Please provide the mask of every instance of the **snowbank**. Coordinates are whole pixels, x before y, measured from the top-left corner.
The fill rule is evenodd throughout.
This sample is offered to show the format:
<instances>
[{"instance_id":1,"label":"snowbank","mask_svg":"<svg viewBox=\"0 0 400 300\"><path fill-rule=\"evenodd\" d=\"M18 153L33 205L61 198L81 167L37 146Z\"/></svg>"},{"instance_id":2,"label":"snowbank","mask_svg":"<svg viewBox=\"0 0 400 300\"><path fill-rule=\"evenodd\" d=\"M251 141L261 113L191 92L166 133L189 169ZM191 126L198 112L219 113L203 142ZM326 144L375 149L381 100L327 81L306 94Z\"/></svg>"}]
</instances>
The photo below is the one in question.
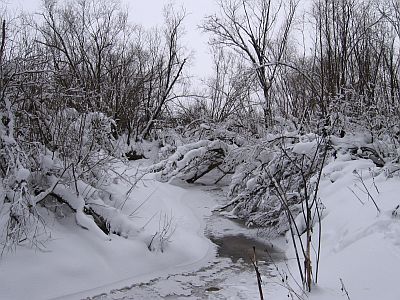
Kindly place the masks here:
<instances>
[{"instance_id":1,"label":"snowbank","mask_svg":"<svg viewBox=\"0 0 400 300\"><path fill-rule=\"evenodd\" d=\"M203 232L204 226L202 216L211 212L197 209L194 203L202 200L207 195L193 193L189 198L185 189L153 180L152 175L147 175L130 194L128 200L123 205L129 186L122 180L115 179L107 188L110 200L115 202L115 207L122 207L123 212L128 215L140 231L129 235L127 239L116 235L111 235L109 240L102 239L77 225L74 214L55 220L46 209L41 211L47 227L51 232L51 239L42 246L43 251L19 247L15 253L7 253L0 262L0 299L48 299L52 298L77 299L107 291L112 288L150 280L156 277L176 272L192 271L206 263L214 254L214 247L209 240L205 238ZM162 248L154 247L155 251L149 251L148 244L156 245L157 240L163 243ZM166 225L170 226L168 231L160 238L162 232ZM128 172L134 173L134 168Z\"/></svg>"},{"instance_id":2,"label":"snowbank","mask_svg":"<svg viewBox=\"0 0 400 300\"><path fill-rule=\"evenodd\" d=\"M395 300L400 299L400 289L398 282L400 275L400 217L395 210L400 203L400 189L399 178L389 178L369 160L348 160L344 156L332 162L324 168L319 195L325 207L322 220L321 257L319 270L318 283L308 297L312 299L324 300L337 299L347 299L346 291L351 299L376 299ZM301 283L299 277L291 243L288 244L287 258L294 258L288 262L295 279ZM282 288L275 295L271 295L269 299L282 299L288 295L288 289ZM319 231L316 225L312 237L316 251ZM287 281L292 288L298 289L293 279ZM274 280L281 286L281 277L279 276ZM371 198L375 200L380 210L379 213ZM315 277L315 256L313 261ZM286 269L285 265L279 268Z\"/></svg>"}]
</instances>

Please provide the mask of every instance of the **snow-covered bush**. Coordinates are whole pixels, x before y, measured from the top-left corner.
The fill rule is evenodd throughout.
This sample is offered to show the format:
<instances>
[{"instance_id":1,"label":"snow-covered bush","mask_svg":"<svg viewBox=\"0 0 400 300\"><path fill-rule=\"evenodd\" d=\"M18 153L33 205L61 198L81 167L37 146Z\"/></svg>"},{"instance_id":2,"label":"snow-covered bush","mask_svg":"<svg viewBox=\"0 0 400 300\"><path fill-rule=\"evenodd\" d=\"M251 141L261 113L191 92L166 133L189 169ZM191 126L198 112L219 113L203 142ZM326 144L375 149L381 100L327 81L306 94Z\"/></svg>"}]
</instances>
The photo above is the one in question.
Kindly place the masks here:
<instances>
[{"instance_id":1,"label":"snow-covered bush","mask_svg":"<svg viewBox=\"0 0 400 300\"><path fill-rule=\"evenodd\" d=\"M0 159L1 163L0 176L0 219L1 225L0 242L4 249L15 249L16 245L23 244L39 247L48 238L50 230L41 214L43 208L54 213L54 217L62 216L66 213L73 214L78 225L91 231L104 239L108 239L107 234L112 232L126 237L136 231L130 220L101 195L101 189L109 183L111 177L108 170L115 159L113 155L119 155L118 148L111 136L111 128L112 120L99 112L80 113L73 108L61 109L52 115L42 115L35 111L28 113L20 110L17 105L13 106L6 98L1 111L0 134ZM38 126L28 126L24 120L35 115L42 127L43 136L37 136Z\"/></svg>"},{"instance_id":2,"label":"snow-covered bush","mask_svg":"<svg viewBox=\"0 0 400 300\"><path fill-rule=\"evenodd\" d=\"M194 182L212 171L216 171L222 178L233 172L238 158L230 155L232 150L244 145L253 139L251 136L240 133L234 130L229 123L215 124L206 124L198 120L191 123L184 128L177 128L177 130L168 130L162 137L162 146L159 151L159 161L148 169L151 172L156 172L158 177L162 181L167 181L175 176L188 182ZM218 177L214 180L218 181Z\"/></svg>"},{"instance_id":3,"label":"snow-covered bush","mask_svg":"<svg viewBox=\"0 0 400 300\"><path fill-rule=\"evenodd\" d=\"M271 138L251 147L236 150L243 158L243 163L236 169L229 187L228 197L232 200L223 208L230 209L232 213L246 220L247 225L264 226L271 228L271 234L284 234L288 229L288 213L295 217L302 209L301 202L310 198L315 188L311 181L313 177L322 166L326 143L324 139L315 135L306 135L300 136L293 132Z\"/></svg>"},{"instance_id":4,"label":"snow-covered bush","mask_svg":"<svg viewBox=\"0 0 400 300\"><path fill-rule=\"evenodd\" d=\"M1 225L0 242L4 248L14 246L19 243L27 241L35 244L36 237L40 234L38 229L41 224L40 216L37 212L34 201L34 195L28 184L31 173L37 166L35 158L39 151L37 145L21 139L15 131L16 117L9 98L5 97L0 115L0 159L1 163L0 176L1 181L0 186L0 219Z\"/></svg>"},{"instance_id":5,"label":"snow-covered bush","mask_svg":"<svg viewBox=\"0 0 400 300\"><path fill-rule=\"evenodd\" d=\"M187 182L192 183L219 166L223 164L225 156L228 151L228 145L222 141L218 140L211 141L209 140L202 140L179 147L170 157L155 164L150 167L148 171L157 172L158 178L162 181L167 181L176 176L187 181Z\"/></svg>"},{"instance_id":6,"label":"snow-covered bush","mask_svg":"<svg viewBox=\"0 0 400 300\"><path fill-rule=\"evenodd\" d=\"M148 171L156 172L159 180L167 181L173 178L179 178L191 183L206 175L212 176L212 183L218 182L223 178L228 178L228 204L222 208L228 210L233 214L245 220L248 225L270 227L272 234L282 234L288 230L288 224L287 213L293 214L294 218L301 210L301 202L306 198L311 196L316 186L309 182L322 166L323 154L326 154L327 139L314 134L299 135L297 131L282 131L282 128L278 128L263 139L235 136L233 131L227 130L226 126L221 126L201 124L197 130L193 131L192 142L176 147L168 148L176 150L170 156L151 166ZM186 136L179 140L190 140L186 132Z\"/></svg>"}]
</instances>

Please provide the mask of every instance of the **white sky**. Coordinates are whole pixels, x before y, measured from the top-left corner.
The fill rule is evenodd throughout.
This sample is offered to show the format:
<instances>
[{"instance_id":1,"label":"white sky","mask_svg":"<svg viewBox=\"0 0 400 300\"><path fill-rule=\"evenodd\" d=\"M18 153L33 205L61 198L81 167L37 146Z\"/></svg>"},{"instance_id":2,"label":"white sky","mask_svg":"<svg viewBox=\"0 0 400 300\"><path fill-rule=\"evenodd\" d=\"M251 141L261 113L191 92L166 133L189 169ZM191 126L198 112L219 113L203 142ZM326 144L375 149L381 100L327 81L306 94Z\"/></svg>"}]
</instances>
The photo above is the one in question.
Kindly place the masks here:
<instances>
[{"instance_id":1,"label":"white sky","mask_svg":"<svg viewBox=\"0 0 400 300\"><path fill-rule=\"evenodd\" d=\"M203 22L205 16L215 13L218 9L216 4L216 0L120 0L123 8L128 7L129 11L129 18L132 23L141 24L146 28L150 28L157 25L162 25L163 21L163 10L164 6L172 3L178 10L183 7L186 12L187 16L184 21L185 33L183 44L193 55L192 64L190 67L190 73L199 77L204 78L211 74L212 61L207 42L209 37L197 27ZM41 4L41 0L0 0L0 3L4 3L13 9L23 9L30 12L37 11ZM298 8L298 13L305 12L309 12L310 8L310 0L301 0L300 4ZM302 39L298 31L294 37L300 44ZM307 33L305 34L306 44L312 43ZM61 2L64 0L57 0Z\"/></svg>"},{"instance_id":2,"label":"white sky","mask_svg":"<svg viewBox=\"0 0 400 300\"><path fill-rule=\"evenodd\" d=\"M189 51L193 51L194 58L192 64L191 70L196 76L203 77L210 74L211 70L211 57L209 53L209 49L207 44L208 38L206 34L202 33L198 27L202 22L205 16L214 13L217 9L217 5L215 4L215 0L175 0L171 1L167 0L123 0L123 3L129 5L129 10L130 20L135 23L139 23L148 28L157 25L161 25L163 21L163 7L171 2L177 9L182 8L186 11L187 16L184 22L185 33L184 42L185 46Z\"/></svg>"},{"instance_id":3,"label":"white sky","mask_svg":"<svg viewBox=\"0 0 400 300\"><path fill-rule=\"evenodd\" d=\"M171 2L177 8L183 8L186 12L187 16L184 22L185 34L183 43L187 50L193 52L192 64L190 68L191 73L199 77L205 77L211 73L211 57L209 53L209 49L207 43L209 37L196 27L201 24L204 17L213 13L217 10L215 0L121 0L123 8L127 6L129 10L129 18L132 23L141 24L146 28L150 28L157 25L162 25L163 21L163 7ZM30 12L37 11L41 4L41 0L0 0L12 9L22 9Z\"/></svg>"}]
</instances>

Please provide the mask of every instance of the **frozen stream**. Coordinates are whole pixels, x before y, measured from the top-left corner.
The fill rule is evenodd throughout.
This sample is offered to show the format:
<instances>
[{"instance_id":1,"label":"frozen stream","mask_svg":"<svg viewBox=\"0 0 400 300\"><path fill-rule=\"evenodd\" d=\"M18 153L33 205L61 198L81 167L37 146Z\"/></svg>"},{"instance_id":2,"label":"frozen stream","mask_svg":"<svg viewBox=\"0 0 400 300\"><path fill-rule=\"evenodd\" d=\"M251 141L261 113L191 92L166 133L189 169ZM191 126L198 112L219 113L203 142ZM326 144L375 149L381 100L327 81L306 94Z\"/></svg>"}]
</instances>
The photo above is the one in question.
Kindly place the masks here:
<instances>
[{"instance_id":1,"label":"frozen stream","mask_svg":"<svg viewBox=\"0 0 400 300\"><path fill-rule=\"evenodd\" d=\"M198 271L157 278L147 283L135 284L126 288L112 290L107 294L97 295L90 299L195 299L259 299L257 283L255 272L250 259L253 255L253 245L256 249L256 254L260 271L263 277L263 289L266 297L276 287L275 268L274 263L282 261L284 257L283 252L270 243L265 243L263 239L258 238L257 230L247 228L239 222L221 215L217 212L214 212L206 218L205 234L216 246L216 254L213 260ZM209 210L214 206L223 202L222 191L218 188L196 186L188 188L188 196L192 190L210 193L215 202L204 204Z\"/></svg>"}]
</instances>

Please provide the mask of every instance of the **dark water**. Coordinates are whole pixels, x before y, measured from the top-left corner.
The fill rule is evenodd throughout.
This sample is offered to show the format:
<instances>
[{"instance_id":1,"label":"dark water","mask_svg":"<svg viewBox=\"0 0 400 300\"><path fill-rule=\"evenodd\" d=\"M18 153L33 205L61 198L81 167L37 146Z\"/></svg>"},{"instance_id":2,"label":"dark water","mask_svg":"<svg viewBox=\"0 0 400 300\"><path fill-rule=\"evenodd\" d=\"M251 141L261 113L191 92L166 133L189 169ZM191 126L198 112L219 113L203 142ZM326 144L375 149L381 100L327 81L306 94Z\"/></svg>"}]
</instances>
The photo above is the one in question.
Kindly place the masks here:
<instances>
[{"instance_id":1,"label":"dark water","mask_svg":"<svg viewBox=\"0 0 400 300\"><path fill-rule=\"evenodd\" d=\"M125 300L132 299L166 299L170 300L187 299L258 299L258 288L252 260L254 253L253 246L255 248L259 271L264 278L271 278L277 275L271 272L276 263L284 261L285 256L281 249L272 245L266 238L264 242L256 234L256 230L247 228L242 221L225 217L214 211L206 220L207 224L205 234L217 246L217 257L209 264L194 272L190 273L171 275L166 278L157 278L147 283L133 285L124 289L114 290L109 293L93 297L92 299L106 300L117 299ZM221 195L221 188L210 189L201 188L213 195L223 204L225 200ZM166 279L172 287L170 294L166 295L164 289ZM243 284L246 288L240 288Z\"/></svg>"},{"instance_id":2,"label":"dark water","mask_svg":"<svg viewBox=\"0 0 400 300\"><path fill-rule=\"evenodd\" d=\"M230 258L235 263L239 261L245 264L245 268L250 265L252 268L252 259L254 256L253 246L255 249L257 261L262 261L268 264L280 262L286 259L283 251L277 247L274 247L272 243L266 239L264 242L261 238L256 238L257 234L257 229L253 228L253 230L248 228L243 220L235 218L228 218L220 214L219 211L213 211L212 215L208 218L207 224L206 235L212 242L218 246L218 257L225 258ZM226 204L226 199L225 194L221 187L204 187L201 189L211 194L218 204L222 205ZM240 232L236 233L234 228L241 228ZM215 233L219 231L219 235Z\"/></svg>"},{"instance_id":3,"label":"dark water","mask_svg":"<svg viewBox=\"0 0 400 300\"><path fill-rule=\"evenodd\" d=\"M271 262L274 261L281 261L285 258L283 253L277 249L272 246L274 245L263 243L253 238L241 234L239 235L229 235L220 237L216 237L210 236L211 241L218 246L218 256L221 257L231 258L233 262L237 262L240 258L245 264L251 264L251 260L254 256L254 249L255 247L257 261Z\"/></svg>"}]
</instances>

